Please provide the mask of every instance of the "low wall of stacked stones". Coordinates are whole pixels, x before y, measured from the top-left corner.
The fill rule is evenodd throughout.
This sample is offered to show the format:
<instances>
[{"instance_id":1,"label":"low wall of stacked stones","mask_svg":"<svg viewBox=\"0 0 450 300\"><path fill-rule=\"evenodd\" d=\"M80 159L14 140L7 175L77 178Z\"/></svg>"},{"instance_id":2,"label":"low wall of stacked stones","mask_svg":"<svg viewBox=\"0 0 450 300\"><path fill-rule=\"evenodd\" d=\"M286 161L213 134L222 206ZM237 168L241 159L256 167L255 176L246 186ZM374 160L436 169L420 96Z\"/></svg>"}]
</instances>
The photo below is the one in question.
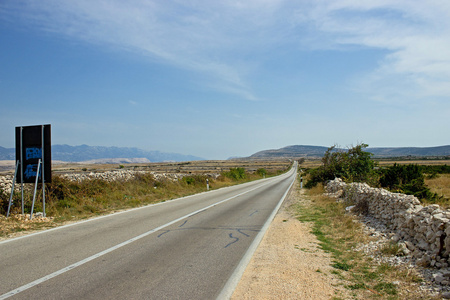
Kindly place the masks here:
<instances>
[{"instance_id":1,"label":"low wall of stacked stones","mask_svg":"<svg viewBox=\"0 0 450 300\"><path fill-rule=\"evenodd\" d=\"M394 241L404 243L412 256L416 258L422 265L431 266L438 268L445 268L449 266L450 243L450 212L442 209L437 205L422 206L419 200L414 196L390 192L384 189L378 188L373 188L366 184L360 183L354 183L346 184L340 179L335 179L327 184L326 189L328 193L336 194L354 207L354 211L366 214L376 219L381 222L395 234Z\"/></svg>"},{"instance_id":2,"label":"low wall of stacked stones","mask_svg":"<svg viewBox=\"0 0 450 300\"><path fill-rule=\"evenodd\" d=\"M123 170L118 170L116 171L95 172L73 173L63 174L58 176L66 178L72 181L81 182L87 180L99 179L111 182L119 180L126 181L133 179L136 175L143 174L151 174L155 180L159 181L164 180L169 180L176 181L184 177L188 176L192 176L192 174L178 173L169 173L151 172L145 171ZM4 193L10 194L12 186L13 175L5 175L0 177L0 190L3 190ZM207 173L209 174L201 174L214 179L216 179L221 174ZM15 190L20 190L20 184L15 184Z\"/></svg>"}]
</instances>

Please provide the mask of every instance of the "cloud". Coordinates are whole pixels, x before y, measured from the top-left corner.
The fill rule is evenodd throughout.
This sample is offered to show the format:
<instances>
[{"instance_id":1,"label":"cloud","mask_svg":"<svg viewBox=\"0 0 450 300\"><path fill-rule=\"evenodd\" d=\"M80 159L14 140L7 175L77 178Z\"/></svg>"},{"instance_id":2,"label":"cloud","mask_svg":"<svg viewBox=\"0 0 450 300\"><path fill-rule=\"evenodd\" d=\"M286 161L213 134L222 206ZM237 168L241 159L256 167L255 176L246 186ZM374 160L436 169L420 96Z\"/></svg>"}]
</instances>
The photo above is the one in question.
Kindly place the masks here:
<instances>
[{"instance_id":1,"label":"cloud","mask_svg":"<svg viewBox=\"0 0 450 300\"><path fill-rule=\"evenodd\" d=\"M98 45L106 45L128 51L134 52L147 57L155 62L167 64L197 72L201 75L206 73L211 86L236 94L245 99L253 100L257 98L249 89L245 79L245 69L234 60L233 53L237 44L242 37L230 33L237 24L223 24L223 22L232 22L233 17L222 17L223 10L214 6L199 2L136 1L100 0L59 1L53 0L39 1L29 0L7 1L7 11L10 15L18 15L32 26L48 32L84 41ZM232 4L228 9L233 9Z\"/></svg>"},{"instance_id":2,"label":"cloud","mask_svg":"<svg viewBox=\"0 0 450 300\"><path fill-rule=\"evenodd\" d=\"M272 55L282 55L277 51L287 48L291 51L313 51L319 49L342 51L353 50L378 49L387 53L384 59L380 60L378 68L356 80L358 91L366 93L374 99L385 101L405 98L448 97L450 90L450 37L450 2L439 0L420 1L400 0L296 0L251 0L207 1L197 0L175 1L140 0L84 0L70 1L48 0L7 0L1 4L3 19L14 20L18 16L35 27L45 31L103 46L108 46L140 54L158 63L168 64L194 72L203 79L205 86L249 100L260 100L251 83L251 76L256 74L266 58Z\"/></svg>"},{"instance_id":3,"label":"cloud","mask_svg":"<svg viewBox=\"0 0 450 300\"><path fill-rule=\"evenodd\" d=\"M389 51L384 59L379 62L379 67L360 81L361 87L373 94L375 98L388 100L399 99L403 97L417 98L434 97L448 97L450 90L450 36L448 32L450 25L450 2L437 0L425 1L410 1L406 0L388 1L362 1L334 0L332 1L321 1L311 6L309 10L298 13L298 21L302 24L307 23L314 24L314 30L322 34L319 39L325 38L326 42L316 44L323 48L334 48L354 46L379 49Z\"/></svg>"}]
</instances>

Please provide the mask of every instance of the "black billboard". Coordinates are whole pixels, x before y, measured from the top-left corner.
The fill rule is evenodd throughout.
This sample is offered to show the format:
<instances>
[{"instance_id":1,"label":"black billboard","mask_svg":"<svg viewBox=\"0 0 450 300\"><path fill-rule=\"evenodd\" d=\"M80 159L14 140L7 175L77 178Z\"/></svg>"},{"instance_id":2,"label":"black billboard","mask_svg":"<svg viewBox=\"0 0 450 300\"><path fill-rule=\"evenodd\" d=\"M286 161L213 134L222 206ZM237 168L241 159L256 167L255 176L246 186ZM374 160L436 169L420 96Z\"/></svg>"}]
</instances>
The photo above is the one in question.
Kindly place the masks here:
<instances>
[{"instance_id":1,"label":"black billboard","mask_svg":"<svg viewBox=\"0 0 450 300\"><path fill-rule=\"evenodd\" d=\"M44 173L44 182L51 182L51 124L46 125L26 126L20 127L16 127L16 160L21 162L17 175L17 181L18 183L22 182L22 177L24 183L35 183L37 174L39 177L39 181L42 182L42 173ZM41 168L38 175L37 173L39 158L43 164L40 168Z\"/></svg>"}]
</instances>

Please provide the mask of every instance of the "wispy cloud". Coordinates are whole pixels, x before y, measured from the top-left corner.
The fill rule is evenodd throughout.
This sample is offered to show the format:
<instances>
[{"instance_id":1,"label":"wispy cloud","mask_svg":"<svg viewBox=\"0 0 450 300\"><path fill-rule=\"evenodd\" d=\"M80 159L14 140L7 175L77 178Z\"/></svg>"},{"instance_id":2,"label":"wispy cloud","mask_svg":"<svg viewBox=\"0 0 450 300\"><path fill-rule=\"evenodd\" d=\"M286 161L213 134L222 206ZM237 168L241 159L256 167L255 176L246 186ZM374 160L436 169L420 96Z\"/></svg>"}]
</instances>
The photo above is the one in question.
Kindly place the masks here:
<instances>
[{"instance_id":1,"label":"wispy cloud","mask_svg":"<svg viewBox=\"0 0 450 300\"><path fill-rule=\"evenodd\" d=\"M155 61L195 71L208 76L211 86L233 93L250 100L257 99L245 81L245 68L234 57L235 53L246 47L245 38L242 28L236 22L245 5L240 6L235 3L214 5L197 1L178 2L158 1L93 1L89 0L67 1L45 0L47 1L8 1L8 11L18 14L33 25L46 31L89 42L95 44L108 45L144 55ZM223 15L225 9L231 14Z\"/></svg>"},{"instance_id":2,"label":"wispy cloud","mask_svg":"<svg viewBox=\"0 0 450 300\"><path fill-rule=\"evenodd\" d=\"M306 23L314 24L314 29L326 36L326 43L319 44L323 47L356 46L386 50L390 53L379 63L379 67L360 81L364 89L379 99L400 99L406 96L414 98L431 97L447 97L450 93L450 35L448 34L450 26L450 2L436 0L424 1L392 0L376 1L362 1L334 0L332 1L322 1L312 5L308 11L298 12L299 20L302 24Z\"/></svg>"},{"instance_id":3,"label":"wispy cloud","mask_svg":"<svg viewBox=\"0 0 450 300\"><path fill-rule=\"evenodd\" d=\"M197 72L207 78L206 85L248 100L260 100L250 83L249 77L258 70L258 64L267 54L285 46L304 51L323 49L345 51L348 47L380 49L388 53L379 63L379 67L358 80L359 90L363 90L378 100L397 98L446 97L450 94L450 13L450 2L439 0L418 1L402 0L370 0L366 1L346 0L292 0L203 1L199 0L179 1L136 0L132 1L108 0L84 0L70 1L48 0L6 0L3 4L3 16L19 15L34 26L50 32L100 45L107 45L146 56L152 60Z\"/></svg>"}]
</instances>

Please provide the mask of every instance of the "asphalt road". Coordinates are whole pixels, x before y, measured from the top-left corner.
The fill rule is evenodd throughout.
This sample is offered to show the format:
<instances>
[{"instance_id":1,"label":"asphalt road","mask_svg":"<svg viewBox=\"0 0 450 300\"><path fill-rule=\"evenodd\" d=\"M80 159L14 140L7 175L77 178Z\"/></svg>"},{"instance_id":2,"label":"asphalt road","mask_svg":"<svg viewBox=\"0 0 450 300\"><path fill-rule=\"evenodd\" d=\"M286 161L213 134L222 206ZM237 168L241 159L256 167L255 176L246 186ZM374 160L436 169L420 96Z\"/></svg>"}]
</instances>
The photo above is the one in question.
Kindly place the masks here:
<instances>
[{"instance_id":1,"label":"asphalt road","mask_svg":"<svg viewBox=\"0 0 450 300\"><path fill-rule=\"evenodd\" d=\"M239 271L249 255L249 249L254 248L263 233L262 228L269 224L295 177L295 167L287 174L241 185L213 191L94 219L20 238L0 242L0 299L104 299L212 299L227 297L229 290L233 288L233 282L239 279Z\"/></svg>"}]
</instances>

